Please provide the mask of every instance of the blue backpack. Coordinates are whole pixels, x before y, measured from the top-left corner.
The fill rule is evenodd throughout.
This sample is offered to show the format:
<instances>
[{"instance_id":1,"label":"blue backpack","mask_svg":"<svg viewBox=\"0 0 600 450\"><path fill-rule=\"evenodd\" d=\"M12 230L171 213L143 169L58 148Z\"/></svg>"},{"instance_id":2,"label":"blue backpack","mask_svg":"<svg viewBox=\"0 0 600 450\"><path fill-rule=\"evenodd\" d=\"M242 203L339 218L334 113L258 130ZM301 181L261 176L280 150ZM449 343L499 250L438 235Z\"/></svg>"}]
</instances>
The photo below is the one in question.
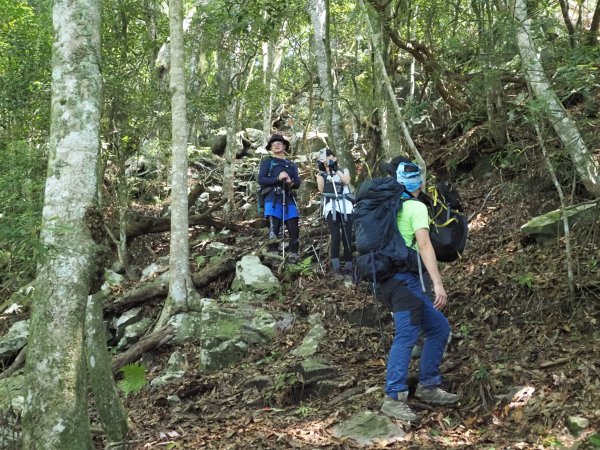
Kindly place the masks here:
<instances>
[{"instance_id":1,"label":"blue backpack","mask_svg":"<svg viewBox=\"0 0 600 450\"><path fill-rule=\"evenodd\" d=\"M359 275L362 279L374 282L381 281L389 278L399 271L417 270L418 256L417 252L407 246L397 227L397 214L406 198L401 198L406 188L392 177L369 179L360 186L356 196L357 201L353 213L356 248L359 254L356 260L356 267Z\"/></svg>"}]
</instances>

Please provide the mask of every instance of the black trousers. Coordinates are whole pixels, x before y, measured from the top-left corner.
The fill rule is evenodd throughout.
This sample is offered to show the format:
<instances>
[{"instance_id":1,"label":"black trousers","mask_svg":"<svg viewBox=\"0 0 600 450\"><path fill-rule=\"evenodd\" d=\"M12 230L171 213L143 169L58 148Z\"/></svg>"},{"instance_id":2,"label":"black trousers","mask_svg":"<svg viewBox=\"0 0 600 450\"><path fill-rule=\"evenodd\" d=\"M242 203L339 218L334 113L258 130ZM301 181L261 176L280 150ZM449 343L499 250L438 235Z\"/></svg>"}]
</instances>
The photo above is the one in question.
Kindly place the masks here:
<instances>
[{"instance_id":1,"label":"black trousers","mask_svg":"<svg viewBox=\"0 0 600 450\"><path fill-rule=\"evenodd\" d=\"M298 253L299 249L299 217L285 220L285 225L288 231L290 239L288 250L291 253ZM269 237L272 238L279 237L281 228L281 219L273 216L268 216L270 228ZM278 247L278 243L268 244L268 251L277 251Z\"/></svg>"},{"instance_id":2,"label":"black trousers","mask_svg":"<svg viewBox=\"0 0 600 450\"><path fill-rule=\"evenodd\" d=\"M331 258L340 258L340 242L343 242L344 252L344 261L352 261L352 249L351 245L352 237L352 214L343 215L339 212L336 212L335 221L333 219L333 213L331 212L327 215L326 220L331 238L330 255Z\"/></svg>"}]
</instances>

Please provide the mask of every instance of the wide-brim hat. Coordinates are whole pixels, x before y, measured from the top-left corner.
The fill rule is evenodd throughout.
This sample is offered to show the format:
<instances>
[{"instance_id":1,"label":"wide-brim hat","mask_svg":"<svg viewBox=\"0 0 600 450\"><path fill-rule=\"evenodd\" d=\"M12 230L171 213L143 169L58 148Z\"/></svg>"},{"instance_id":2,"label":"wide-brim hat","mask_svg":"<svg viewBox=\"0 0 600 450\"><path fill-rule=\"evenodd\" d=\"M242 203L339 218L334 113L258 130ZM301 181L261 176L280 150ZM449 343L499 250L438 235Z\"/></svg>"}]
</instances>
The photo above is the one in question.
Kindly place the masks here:
<instances>
[{"instance_id":1,"label":"wide-brim hat","mask_svg":"<svg viewBox=\"0 0 600 450\"><path fill-rule=\"evenodd\" d=\"M279 134L276 134L272 135L268 142L265 149L269 150L271 149L271 145L275 142L282 142L286 147L286 151L290 146L290 142L283 136Z\"/></svg>"}]
</instances>

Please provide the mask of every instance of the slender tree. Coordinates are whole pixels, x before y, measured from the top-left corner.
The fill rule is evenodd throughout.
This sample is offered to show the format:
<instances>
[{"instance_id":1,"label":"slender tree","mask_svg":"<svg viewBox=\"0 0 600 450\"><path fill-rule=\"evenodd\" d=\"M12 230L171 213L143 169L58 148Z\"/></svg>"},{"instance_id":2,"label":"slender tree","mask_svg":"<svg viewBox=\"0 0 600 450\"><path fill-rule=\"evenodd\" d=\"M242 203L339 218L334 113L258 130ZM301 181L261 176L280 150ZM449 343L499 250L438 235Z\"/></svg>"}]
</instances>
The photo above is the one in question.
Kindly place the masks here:
<instances>
[{"instance_id":1,"label":"slender tree","mask_svg":"<svg viewBox=\"0 0 600 450\"><path fill-rule=\"evenodd\" d=\"M560 102L556 94L551 88L549 84L537 52L531 38L531 20L527 14L526 0L515 0L514 7L514 15L517 22L515 30L517 42L521 56L521 60L526 77L535 95L540 101L549 120L571 158L572 162L580 177L583 184L590 193L596 196L600 196L600 168L598 163L594 161L593 155L586 146L575 123L571 119Z\"/></svg>"},{"instance_id":2,"label":"slender tree","mask_svg":"<svg viewBox=\"0 0 600 450\"><path fill-rule=\"evenodd\" d=\"M187 175L188 171L187 148L187 137L188 129L187 122L184 65L183 14L182 0L169 0L170 34L171 38L170 43L170 86L172 93L171 109L172 113L172 160L171 183L171 230L169 262L169 293L162 312L156 326L157 329L163 327L174 313L188 310L188 301L197 294L191 279L189 264L188 203Z\"/></svg>"},{"instance_id":3,"label":"slender tree","mask_svg":"<svg viewBox=\"0 0 600 450\"><path fill-rule=\"evenodd\" d=\"M332 64L331 49L329 35L329 0L310 0L307 6L312 22L319 83L323 94L326 128L329 138L329 144L343 165L354 173L354 165L346 150L346 142L343 126L343 119L338 98L337 82Z\"/></svg>"},{"instance_id":4,"label":"slender tree","mask_svg":"<svg viewBox=\"0 0 600 450\"><path fill-rule=\"evenodd\" d=\"M419 165L425 170L426 165L423 159L415 145L409 130L406 124L406 121L399 105L392 86L380 51L377 46L377 40L374 36L372 25L363 0L359 0L359 4L364 16L378 66L380 71L391 102L393 106L396 118L400 124L402 130L403 136L406 141L408 146Z\"/></svg>"},{"instance_id":5,"label":"slender tree","mask_svg":"<svg viewBox=\"0 0 600 450\"><path fill-rule=\"evenodd\" d=\"M265 147L272 132L272 111L278 88L279 73L282 57L282 38L287 27L287 22L285 19L280 28L280 33L276 36L271 36L268 41L263 42L262 47L263 79L263 84L265 92L265 97L263 105L263 145Z\"/></svg>"},{"instance_id":6,"label":"slender tree","mask_svg":"<svg viewBox=\"0 0 600 450\"><path fill-rule=\"evenodd\" d=\"M52 100L49 168L46 183L41 238L48 252L37 276L37 288L33 302L26 368L28 380L23 422L23 449L92 449L88 417L84 343L86 305L97 257L97 247L94 231L98 225L96 209L96 182L100 137L101 96L100 51L100 2L96 0L55 0L53 4L53 20L54 34L52 68Z\"/></svg>"}]
</instances>

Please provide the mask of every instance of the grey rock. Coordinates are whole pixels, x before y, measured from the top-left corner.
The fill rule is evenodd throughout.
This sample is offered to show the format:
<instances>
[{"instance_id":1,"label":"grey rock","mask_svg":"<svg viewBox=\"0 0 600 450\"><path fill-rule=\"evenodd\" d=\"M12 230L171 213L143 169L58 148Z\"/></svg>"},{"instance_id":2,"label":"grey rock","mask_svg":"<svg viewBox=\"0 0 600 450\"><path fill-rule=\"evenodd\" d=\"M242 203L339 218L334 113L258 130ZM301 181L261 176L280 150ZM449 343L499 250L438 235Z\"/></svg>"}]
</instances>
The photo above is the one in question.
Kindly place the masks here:
<instances>
[{"instance_id":1,"label":"grey rock","mask_svg":"<svg viewBox=\"0 0 600 450\"><path fill-rule=\"evenodd\" d=\"M217 241L213 241L215 242L211 242L206 246L205 253L208 256L220 256L224 254L228 251L229 251L231 247L227 245Z\"/></svg>"},{"instance_id":2,"label":"grey rock","mask_svg":"<svg viewBox=\"0 0 600 450\"><path fill-rule=\"evenodd\" d=\"M302 361L297 365L296 369L302 376L305 383L310 383L318 380L335 378L337 375L337 369L325 361L309 358Z\"/></svg>"},{"instance_id":3,"label":"grey rock","mask_svg":"<svg viewBox=\"0 0 600 450\"><path fill-rule=\"evenodd\" d=\"M326 337L327 333L324 327L319 322L312 327L304 338L302 343L296 348L291 352L295 356L311 356L317 353L319 347L324 338Z\"/></svg>"},{"instance_id":4,"label":"grey rock","mask_svg":"<svg viewBox=\"0 0 600 450\"><path fill-rule=\"evenodd\" d=\"M29 327L29 320L25 320L16 322L12 325L6 334L0 338L0 360L15 355L27 344L27 340Z\"/></svg>"},{"instance_id":5,"label":"grey rock","mask_svg":"<svg viewBox=\"0 0 600 450\"><path fill-rule=\"evenodd\" d=\"M532 219L521 227L521 232L525 234L533 235L545 238L553 238L564 234L562 215L562 211L559 209L537 217ZM566 213L570 227L574 227L579 223L588 223L597 215L598 202L591 202L572 206L566 208Z\"/></svg>"},{"instance_id":6,"label":"grey rock","mask_svg":"<svg viewBox=\"0 0 600 450\"><path fill-rule=\"evenodd\" d=\"M142 320L141 311L141 307L137 307L129 310L119 317L116 317L113 322L113 327L116 331L116 336L119 341L123 337L125 333L125 329L129 326Z\"/></svg>"},{"instance_id":7,"label":"grey rock","mask_svg":"<svg viewBox=\"0 0 600 450\"><path fill-rule=\"evenodd\" d=\"M252 255L247 255L237 262L236 267L236 274L232 284L232 290L236 292L241 291L250 291L268 295L277 293L281 294L281 285L279 281L273 274L270 269L262 264L258 256Z\"/></svg>"},{"instance_id":8,"label":"grey rock","mask_svg":"<svg viewBox=\"0 0 600 450\"><path fill-rule=\"evenodd\" d=\"M404 438L406 434L404 430L387 418L378 415L369 411L364 411L353 416L348 420L332 428L332 432L334 436L340 439L352 439L359 445L367 447L376 445L382 443L390 444L398 441Z\"/></svg>"}]
</instances>

